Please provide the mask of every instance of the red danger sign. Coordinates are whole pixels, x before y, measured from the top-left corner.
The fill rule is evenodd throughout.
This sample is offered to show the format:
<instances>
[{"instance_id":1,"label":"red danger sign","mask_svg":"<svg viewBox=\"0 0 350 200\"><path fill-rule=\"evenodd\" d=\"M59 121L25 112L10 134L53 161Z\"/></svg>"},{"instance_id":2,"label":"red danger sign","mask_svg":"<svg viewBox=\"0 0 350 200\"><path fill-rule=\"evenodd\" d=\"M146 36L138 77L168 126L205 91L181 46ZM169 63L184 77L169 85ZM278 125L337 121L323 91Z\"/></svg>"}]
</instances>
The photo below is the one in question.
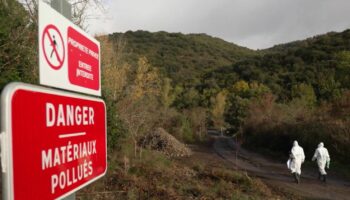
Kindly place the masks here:
<instances>
[{"instance_id":1,"label":"red danger sign","mask_svg":"<svg viewBox=\"0 0 350 200\"><path fill-rule=\"evenodd\" d=\"M25 84L15 83L6 87L3 94L2 101L3 109L2 113L6 121L4 126L5 142L8 146L5 151L8 155L4 162L5 175L9 181L7 185L7 199L56 199L68 195L103 176L106 171L106 110L103 100L93 98Z\"/></svg>"}]
</instances>

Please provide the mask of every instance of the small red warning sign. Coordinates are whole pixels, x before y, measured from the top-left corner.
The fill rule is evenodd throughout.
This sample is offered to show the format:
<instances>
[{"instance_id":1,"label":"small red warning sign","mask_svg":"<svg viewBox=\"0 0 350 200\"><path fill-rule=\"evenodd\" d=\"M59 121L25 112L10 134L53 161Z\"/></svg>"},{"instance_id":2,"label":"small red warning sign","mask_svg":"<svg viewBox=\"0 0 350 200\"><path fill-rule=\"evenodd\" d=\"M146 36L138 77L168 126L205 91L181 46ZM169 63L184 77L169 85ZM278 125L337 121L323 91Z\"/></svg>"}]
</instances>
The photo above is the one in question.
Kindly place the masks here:
<instances>
[{"instance_id":1,"label":"small red warning sign","mask_svg":"<svg viewBox=\"0 0 350 200\"><path fill-rule=\"evenodd\" d=\"M99 89L100 85L99 81L100 77L99 70L99 49L98 45L73 28L68 26L68 36L67 40L68 50L68 68L69 80L72 84L92 89L97 90Z\"/></svg>"}]
</instances>

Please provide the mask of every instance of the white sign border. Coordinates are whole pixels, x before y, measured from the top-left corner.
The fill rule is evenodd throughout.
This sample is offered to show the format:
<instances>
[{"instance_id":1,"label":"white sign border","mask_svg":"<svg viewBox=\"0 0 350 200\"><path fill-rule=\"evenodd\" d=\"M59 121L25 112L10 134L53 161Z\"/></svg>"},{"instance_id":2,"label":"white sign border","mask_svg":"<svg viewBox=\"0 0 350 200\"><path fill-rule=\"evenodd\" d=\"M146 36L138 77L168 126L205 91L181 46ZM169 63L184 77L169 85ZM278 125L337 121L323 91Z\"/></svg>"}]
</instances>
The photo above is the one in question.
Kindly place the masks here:
<instances>
[{"instance_id":1,"label":"white sign border","mask_svg":"<svg viewBox=\"0 0 350 200\"><path fill-rule=\"evenodd\" d=\"M2 92L0 105L1 105L1 144L1 154L2 176L2 187L3 199L10 200L14 200L13 170L13 166L12 137L12 98L16 91L21 90L26 90L30 91L62 96L87 100L96 101L103 103L105 110L105 129L106 159L106 168L104 172L100 175L96 177L74 189L55 199L62 199L79 190L93 182L102 177L106 174L108 166L107 163L107 111L105 102L101 99L83 95L59 90L18 82L13 82L6 85Z\"/></svg>"},{"instance_id":2,"label":"white sign border","mask_svg":"<svg viewBox=\"0 0 350 200\"><path fill-rule=\"evenodd\" d=\"M102 86L101 53L101 46L100 42L85 31L73 23L42 0L38 0L38 52L39 60L38 58L39 70L39 83L42 85L53 87L60 89L82 93L101 97L102 93ZM99 50L99 62L98 66L99 74L99 86L98 90L96 90L89 88L73 84L69 81L68 68L68 44L67 37L68 27L71 27L97 45ZM58 28L63 38L63 42L65 43L65 59L59 71L53 70L46 64L45 57L42 47L42 32L47 25L47 20L52 24ZM62 27L66 27L66 30L61 30ZM49 78L53 76L57 77L51 80L51 78ZM58 21L62 23L54 23ZM48 78L48 73L50 74ZM44 15L47 14L48 16ZM54 73L54 75L51 74Z\"/></svg>"}]
</instances>

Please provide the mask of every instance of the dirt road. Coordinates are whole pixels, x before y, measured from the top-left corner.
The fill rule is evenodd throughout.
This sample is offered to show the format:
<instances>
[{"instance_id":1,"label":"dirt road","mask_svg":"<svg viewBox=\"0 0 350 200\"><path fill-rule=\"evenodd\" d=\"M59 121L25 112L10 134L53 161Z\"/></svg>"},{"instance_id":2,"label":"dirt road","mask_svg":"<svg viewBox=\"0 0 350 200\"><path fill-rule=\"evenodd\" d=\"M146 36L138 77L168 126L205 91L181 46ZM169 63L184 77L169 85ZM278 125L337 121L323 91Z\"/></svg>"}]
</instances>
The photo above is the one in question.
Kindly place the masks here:
<instances>
[{"instance_id":1,"label":"dirt road","mask_svg":"<svg viewBox=\"0 0 350 200\"><path fill-rule=\"evenodd\" d=\"M258 154L253 153L242 148L234 142L232 138L221 136L216 136L213 147L217 154L226 160L230 161L237 169L246 171L251 176L259 177L265 182L270 185L286 192L299 195L306 199L318 199L341 200L350 199L350 182L345 180L341 180L330 175L328 176L327 183L320 182L317 178L317 170L306 169L302 169L302 175L300 184L295 183L288 170L284 161L278 162L268 159Z\"/></svg>"}]
</instances>

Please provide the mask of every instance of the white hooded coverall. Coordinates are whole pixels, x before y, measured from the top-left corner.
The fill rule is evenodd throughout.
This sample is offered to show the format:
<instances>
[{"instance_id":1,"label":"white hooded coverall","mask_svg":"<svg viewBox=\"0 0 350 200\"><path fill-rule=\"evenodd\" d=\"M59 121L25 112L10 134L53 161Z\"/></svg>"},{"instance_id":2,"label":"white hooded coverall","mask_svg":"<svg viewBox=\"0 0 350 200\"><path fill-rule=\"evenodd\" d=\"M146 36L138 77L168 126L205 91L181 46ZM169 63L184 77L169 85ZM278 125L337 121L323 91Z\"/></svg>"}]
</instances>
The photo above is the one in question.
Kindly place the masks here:
<instances>
[{"instance_id":1,"label":"white hooded coverall","mask_svg":"<svg viewBox=\"0 0 350 200\"><path fill-rule=\"evenodd\" d=\"M327 149L325 148L323 143L321 142L318 146L317 150L316 148L313 158L312 159L313 162L316 158L319 169L319 173L320 171L321 175L325 175L327 174L325 170L326 165L328 162L328 166L329 168L330 157Z\"/></svg>"},{"instance_id":2,"label":"white hooded coverall","mask_svg":"<svg viewBox=\"0 0 350 200\"><path fill-rule=\"evenodd\" d=\"M290 169L292 173L296 173L300 175L301 173L301 165L304 161L305 159L305 155L302 147L299 146L297 141L294 141L293 146L291 150L291 155Z\"/></svg>"}]
</instances>

